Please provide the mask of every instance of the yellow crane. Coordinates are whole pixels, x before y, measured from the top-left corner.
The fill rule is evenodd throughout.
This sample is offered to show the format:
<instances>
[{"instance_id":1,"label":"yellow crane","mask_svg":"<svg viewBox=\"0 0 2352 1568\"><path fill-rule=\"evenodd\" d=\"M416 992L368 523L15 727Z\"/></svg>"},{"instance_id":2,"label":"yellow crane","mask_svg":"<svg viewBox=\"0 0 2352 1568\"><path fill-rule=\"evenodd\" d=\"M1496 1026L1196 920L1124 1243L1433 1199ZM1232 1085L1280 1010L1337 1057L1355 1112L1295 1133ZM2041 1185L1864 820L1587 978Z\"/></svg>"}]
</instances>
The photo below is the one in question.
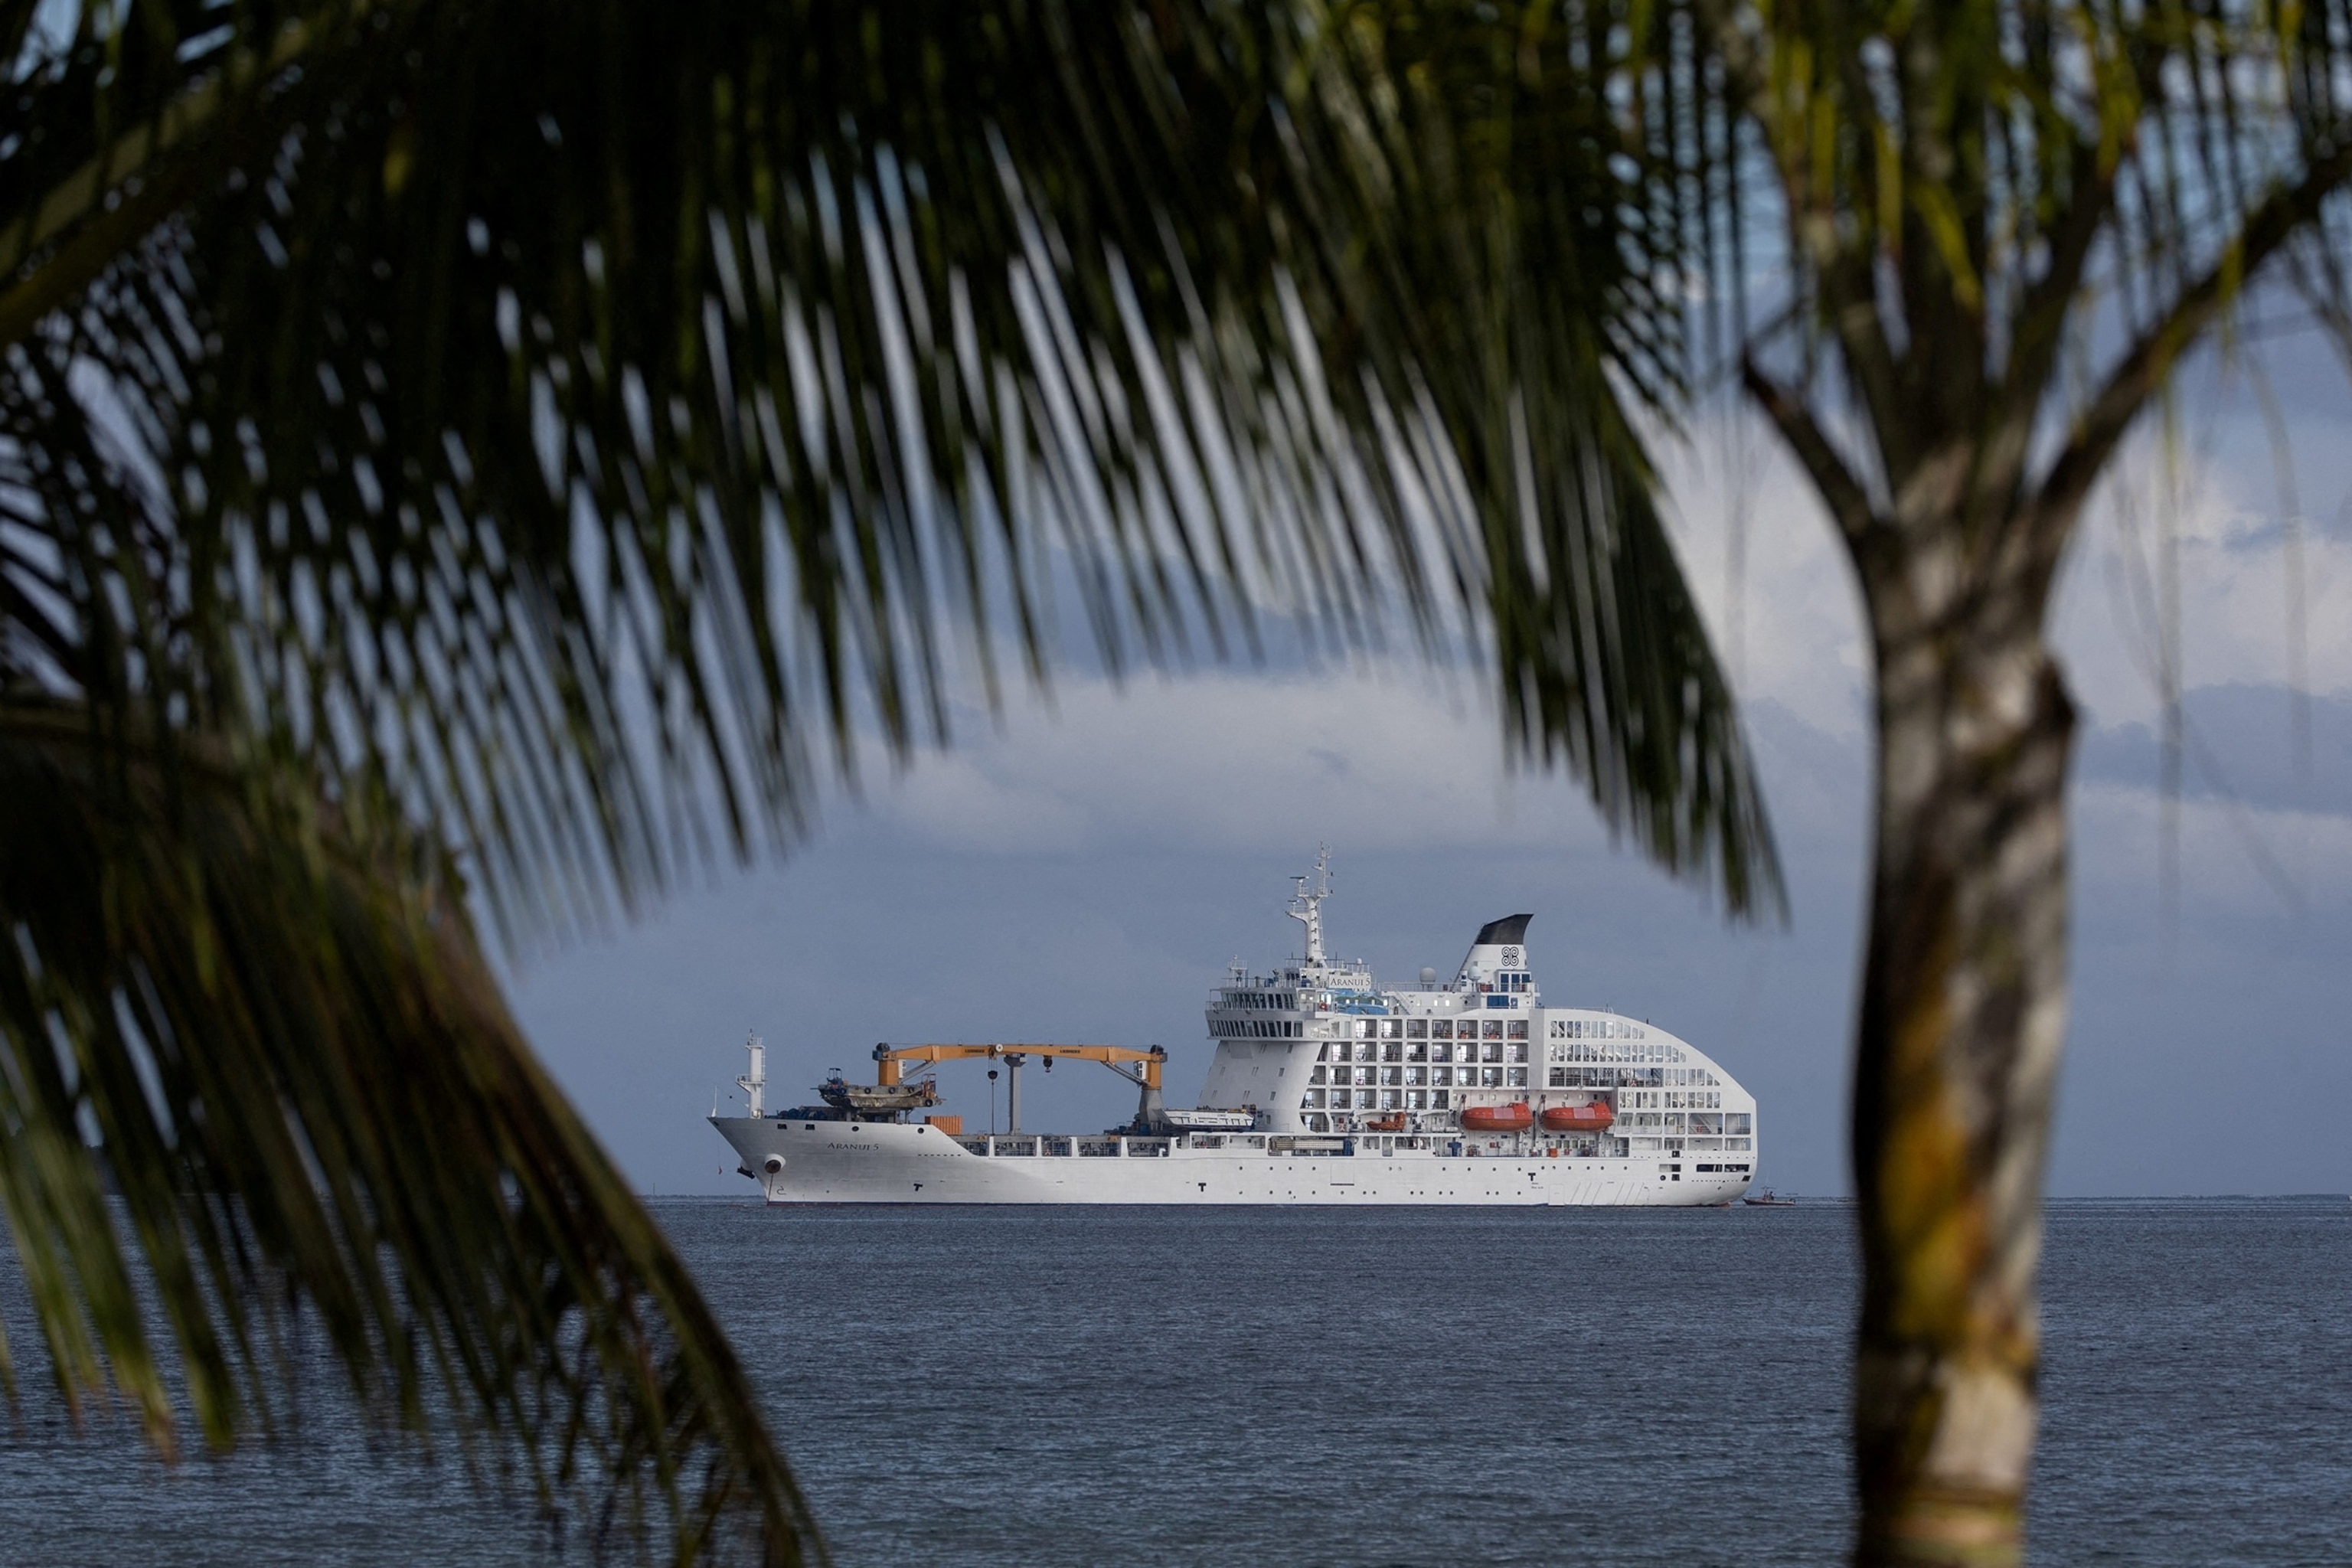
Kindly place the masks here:
<instances>
[{"instance_id":1,"label":"yellow crane","mask_svg":"<svg viewBox=\"0 0 2352 1568\"><path fill-rule=\"evenodd\" d=\"M978 1059L1003 1060L1008 1077L1008 1131L1019 1132L1019 1069L1032 1056L1045 1060L1049 1068L1055 1058L1097 1061L1142 1089L1137 1125L1147 1125L1159 1118L1166 1051L1158 1045L1146 1049L1101 1045L1021 1043L965 1044L943 1043L895 1047L883 1043L874 1048L879 1089L890 1089L902 1082L903 1064Z\"/></svg>"}]
</instances>

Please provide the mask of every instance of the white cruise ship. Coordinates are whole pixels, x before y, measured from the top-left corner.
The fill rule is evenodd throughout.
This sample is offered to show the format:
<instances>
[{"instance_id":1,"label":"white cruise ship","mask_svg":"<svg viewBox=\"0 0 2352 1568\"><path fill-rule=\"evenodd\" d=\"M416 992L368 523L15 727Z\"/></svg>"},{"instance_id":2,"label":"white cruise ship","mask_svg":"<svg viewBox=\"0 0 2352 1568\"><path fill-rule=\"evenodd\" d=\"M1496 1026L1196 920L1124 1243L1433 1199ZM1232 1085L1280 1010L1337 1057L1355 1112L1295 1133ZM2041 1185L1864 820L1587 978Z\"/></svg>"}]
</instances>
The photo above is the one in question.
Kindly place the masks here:
<instances>
[{"instance_id":1,"label":"white cruise ship","mask_svg":"<svg viewBox=\"0 0 2352 1568\"><path fill-rule=\"evenodd\" d=\"M1212 996L1206 1014L1214 1050L1196 1110L1163 1105L1164 1051L1098 1045L1006 1043L876 1046L873 1083L828 1079L818 1104L766 1111L762 1047L751 1041L746 1115L711 1118L771 1204L1725 1205L1745 1194L1757 1163L1755 1100L1706 1055L1664 1030L1602 1008L1549 1006L1537 987L1525 938L1531 915L1517 914L1484 926L1450 983L1425 968L1416 987L1382 988L1364 963L1326 956L1321 907L1329 891L1327 853L1297 885L1288 913L1305 925L1304 957L1256 973L1237 963ZM1092 1060L1135 1082L1140 1097L1133 1121L1098 1133L1031 1131L1021 1127L1020 1074L1027 1064ZM1006 1130L970 1131L965 1117L939 1113L938 1063L982 1060L1008 1082Z\"/></svg>"}]
</instances>

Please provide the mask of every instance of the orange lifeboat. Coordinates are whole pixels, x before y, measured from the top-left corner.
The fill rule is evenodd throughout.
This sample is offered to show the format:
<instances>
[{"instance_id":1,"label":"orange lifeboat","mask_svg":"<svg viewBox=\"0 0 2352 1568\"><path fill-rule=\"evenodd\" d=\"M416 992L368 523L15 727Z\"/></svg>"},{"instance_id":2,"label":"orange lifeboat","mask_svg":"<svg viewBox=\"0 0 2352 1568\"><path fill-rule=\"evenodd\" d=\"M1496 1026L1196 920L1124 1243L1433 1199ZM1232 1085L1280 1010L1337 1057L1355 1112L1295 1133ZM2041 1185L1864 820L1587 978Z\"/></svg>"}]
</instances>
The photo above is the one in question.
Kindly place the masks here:
<instances>
[{"instance_id":1,"label":"orange lifeboat","mask_svg":"<svg viewBox=\"0 0 2352 1568\"><path fill-rule=\"evenodd\" d=\"M1497 1106L1482 1106L1465 1109L1460 1117L1462 1127L1465 1131L1486 1132L1517 1132L1528 1131L1534 1122L1530 1108L1525 1101Z\"/></svg>"},{"instance_id":2,"label":"orange lifeboat","mask_svg":"<svg viewBox=\"0 0 2352 1568\"><path fill-rule=\"evenodd\" d=\"M1541 1113L1542 1125L1548 1131L1570 1133L1604 1131L1613 1124L1613 1110L1606 1102L1594 1101L1572 1106L1551 1106Z\"/></svg>"},{"instance_id":3,"label":"orange lifeboat","mask_svg":"<svg viewBox=\"0 0 2352 1568\"><path fill-rule=\"evenodd\" d=\"M1389 1116L1367 1119L1363 1124L1366 1131L1376 1132L1402 1132L1407 1130L1407 1118L1402 1111Z\"/></svg>"}]
</instances>

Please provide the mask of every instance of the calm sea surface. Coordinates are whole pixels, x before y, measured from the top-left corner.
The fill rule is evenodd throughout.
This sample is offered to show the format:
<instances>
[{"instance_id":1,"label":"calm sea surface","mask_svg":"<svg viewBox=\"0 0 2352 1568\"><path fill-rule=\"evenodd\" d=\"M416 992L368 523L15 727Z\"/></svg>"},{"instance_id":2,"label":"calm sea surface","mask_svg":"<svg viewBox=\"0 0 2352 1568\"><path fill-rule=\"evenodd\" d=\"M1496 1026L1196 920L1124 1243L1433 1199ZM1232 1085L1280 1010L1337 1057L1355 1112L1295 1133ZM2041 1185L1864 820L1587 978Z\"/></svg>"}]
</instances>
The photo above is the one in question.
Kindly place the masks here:
<instances>
[{"instance_id":1,"label":"calm sea surface","mask_svg":"<svg viewBox=\"0 0 2352 1568\"><path fill-rule=\"evenodd\" d=\"M844 1565L892 1564L1825 1564L1839 1558L1846 1519L1845 1366L1854 1287L1849 1211L1832 1205L1719 1211L782 1211L675 1199L656 1208L737 1338ZM2044 1269L2046 1415L2032 1506L2032 1558L2040 1564L2352 1563L2352 1203L2335 1199L2054 1204ZM301 1446L163 1472L115 1431L74 1440L31 1388L23 1423L0 1434L0 1562L12 1563L535 1564L557 1560L516 1510L480 1498L451 1472L381 1459L331 1421L315 1422ZM0 1250L0 1308L30 1379L42 1377L12 1256Z\"/></svg>"}]
</instances>

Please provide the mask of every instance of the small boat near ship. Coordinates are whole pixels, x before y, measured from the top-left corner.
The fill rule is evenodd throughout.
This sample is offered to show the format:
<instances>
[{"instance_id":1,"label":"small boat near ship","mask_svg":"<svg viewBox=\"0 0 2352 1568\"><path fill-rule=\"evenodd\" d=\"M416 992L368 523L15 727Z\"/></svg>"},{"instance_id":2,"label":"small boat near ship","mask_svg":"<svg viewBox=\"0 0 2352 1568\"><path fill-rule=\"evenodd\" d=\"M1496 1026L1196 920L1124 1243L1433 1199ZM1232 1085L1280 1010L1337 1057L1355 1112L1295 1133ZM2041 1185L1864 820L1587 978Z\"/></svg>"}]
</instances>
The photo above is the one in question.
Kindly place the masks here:
<instances>
[{"instance_id":1,"label":"small boat near ship","mask_svg":"<svg viewBox=\"0 0 2352 1568\"><path fill-rule=\"evenodd\" d=\"M861 1118L892 1117L914 1110L927 1109L940 1102L936 1083L928 1078L910 1084L879 1086L847 1083L837 1068L817 1088L821 1100L835 1111Z\"/></svg>"},{"instance_id":2,"label":"small boat near ship","mask_svg":"<svg viewBox=\"0 0 2352 1568\"><path fill-rule=\"evenodd\" d=\"M1483 926L1450 983L1423 969L1419 986L1381 986L1367 964L1326 953L1321 905L1329 894L1327 851L1285 911L1305 927L1304 954L1256 973L1237 963L1211 994L1205 1018L1213 1050L1196 1109L1164 1105L1165 1048L1008 1042L875 1046L876 1082L852 1083L838 1070L817 1089L822 1103L766 1110L763 1047L751 1040L746 1114L711 1118L770 1204L1240 1204L1722 1206L1748 1193L1758 1152L1756 1100L1706 1053L1652 1024L1601 1008L1549 1005L1537 985L1525 939L1532 914L1515 914ZM1117 1073L1140 1092L1133 1119L1102 1132L1031 1133L1020 1125L1023 1066L1088 1060ZM983 1061L1006 1077L1006 1132L966 1133L961 1116L929 1113L942 1100L934 1071L950 1063Z\"/></svg>"},{"instance_id":3,"label":"small boat near ship","mask_svg":"<svg viewBox=\"0 0 2352 1568\"><path fill-rule=\"evenodd\" d=\"M1769 1189L1760 1189L1744 1196L1741 1200L1747 1206L1797 1206L1795 1199L1780 1195Z\"/></svg>"}]
</instances>

